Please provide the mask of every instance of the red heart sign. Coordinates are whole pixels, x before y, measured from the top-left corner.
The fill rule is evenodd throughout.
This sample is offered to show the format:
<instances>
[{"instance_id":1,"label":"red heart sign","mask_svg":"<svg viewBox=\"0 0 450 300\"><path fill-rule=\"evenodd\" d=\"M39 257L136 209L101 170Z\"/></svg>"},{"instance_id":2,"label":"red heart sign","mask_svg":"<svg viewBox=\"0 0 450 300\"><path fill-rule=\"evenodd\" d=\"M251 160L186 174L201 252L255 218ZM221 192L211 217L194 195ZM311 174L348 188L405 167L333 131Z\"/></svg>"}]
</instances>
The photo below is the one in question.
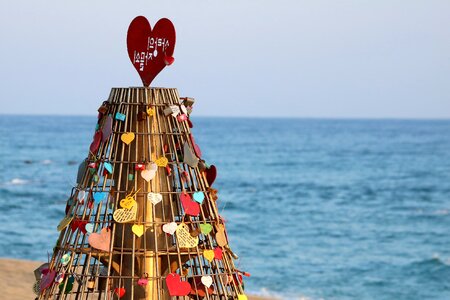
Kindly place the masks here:
<instances>
[{"instance_id":1,"label":"red heart sign","mask_svg":"<svg viewBox=\"0 0 450 300\"><path fill-rule=\"evenodd\" d=\"M161 19L157 22L152 30L150 24L146 18L142 16L137 16L131 23L128 29L127 38L127 46L128 54L133 65L141 77L144 86L148 87L153 80L164 67L173 63L174 59L172 56L174 51L176 38L175 29L171 21L165 18Z\"/></svg>"},{"instance_id":2,"label":"red heart sign","mask_svg":"<svg viewBox=\"0 0 450 300\"><path fill-rule=\"evenodd\" d=\"M170 296L188 296L191 290L191 286L189 283L185 281L181 281L180 275L179 275L175 273L169 273L166 278L166 282L169 292Z\"/></svg>"}]
</instances>

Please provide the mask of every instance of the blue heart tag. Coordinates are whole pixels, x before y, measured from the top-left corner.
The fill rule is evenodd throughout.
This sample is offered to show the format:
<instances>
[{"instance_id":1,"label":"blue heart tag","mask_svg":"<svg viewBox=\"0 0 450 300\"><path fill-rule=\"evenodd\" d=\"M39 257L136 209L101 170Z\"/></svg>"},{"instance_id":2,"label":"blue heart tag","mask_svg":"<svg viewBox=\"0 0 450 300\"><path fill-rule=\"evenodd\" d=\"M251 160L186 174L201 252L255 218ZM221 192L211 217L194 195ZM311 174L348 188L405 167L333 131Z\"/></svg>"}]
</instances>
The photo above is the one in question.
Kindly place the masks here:
<instances>
[{"instance_id":1,"label":"blue heart tag","mask_svg":"<svg viewBox=\"0 0 450 300\"><path fill-rule=\"evenodd\" d=\"M116 120L125 121L126 115L118 112L116 112L115 117Z\"/></svg>"},{"instance_id":2,"label":"blue heart tag","mask_svg":"<svg viewBox=\"0 0 450 300\"><path fill-rule=\"evenodd\" d=\"M89 233L93 233L94 228L94 224L93 223L89 223L85 225L85 230Z\"/></svg>"},{"instance_id":3,"label":"blue heart tag","mask_svg":"<svg viewBox=\"0 0 450 300\"><path fill-rule=\"evenodd\" d=\"M104 163L104 167L111 175L113 171L113 165L112 167L111 163L107 162Z\"/></svg>"},{"instance_id":4,"label":"blue heart tag","mask_svg":"<svg viewBox=\"0 0 450 300\"><path fill-rule=\"evenodd\" d=\"M96 204L98 204L106 198L107 194L106 192L95 192L93 195L95 205Z\"/></svg>"},{"instance_id":5,"label":"blue heart tag","mask_svg":"<svg viewBox=\"0 0 450 300\"><path fill-rule=\"evenodd\" d=\"M199 203L202 204L203 201L205 197L203 192L195 192L193 195L194 200Z\"/></svg>"}]
</instances>

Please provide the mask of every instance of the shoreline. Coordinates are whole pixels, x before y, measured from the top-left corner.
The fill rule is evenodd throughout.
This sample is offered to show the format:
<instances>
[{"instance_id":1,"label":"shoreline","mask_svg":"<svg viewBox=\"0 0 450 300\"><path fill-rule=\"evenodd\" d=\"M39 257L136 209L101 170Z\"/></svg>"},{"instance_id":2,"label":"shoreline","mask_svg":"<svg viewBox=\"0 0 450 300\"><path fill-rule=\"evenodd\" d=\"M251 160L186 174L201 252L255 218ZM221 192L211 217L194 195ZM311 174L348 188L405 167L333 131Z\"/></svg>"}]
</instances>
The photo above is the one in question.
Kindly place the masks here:
<instances>
[{"instance_id":1,"label":"shoreline","mask_svg":"<svg viewBox=\"0 0 450 300\"><path fill-rule=\"evenodd\" d=\"M0 258L0 289L2 292L2 299L14 300L33 299L37 296L32 292L32 287L35 280L33 271L42 264L42 262L9 258ZM247 295L249 300L277 300L274 298L268 298L264 297Z\"/></svg>"}]
</instances>

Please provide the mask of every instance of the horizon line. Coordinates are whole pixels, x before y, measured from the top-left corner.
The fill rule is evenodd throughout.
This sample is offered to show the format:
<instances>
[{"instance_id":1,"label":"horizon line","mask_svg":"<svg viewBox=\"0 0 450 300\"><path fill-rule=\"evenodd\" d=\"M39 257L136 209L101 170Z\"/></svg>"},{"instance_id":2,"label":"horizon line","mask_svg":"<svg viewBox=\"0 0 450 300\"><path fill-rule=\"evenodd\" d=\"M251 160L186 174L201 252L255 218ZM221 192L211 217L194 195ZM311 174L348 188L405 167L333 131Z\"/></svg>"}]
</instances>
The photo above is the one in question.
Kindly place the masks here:
<instances>
[{"instance_id":1,"label":"horizon line","mask_svg":"<svg viewBox=\"0 0 450 300\"><path fill-rule=\"evenodd\" d=\"M298 119L321 120L387 120L393 120L416 121L450 121L450 117L373 117L365 116L361 117L347 116L344 117L340 116L329 116L331 117L319 116L251 116L253 115L245 116L238 116L216 115L198 115L193 118L225 118L248 119ZM0 113L0 116L39 117L96 117L97 114L32 114L4 113Z\"/></svg>"}]
</instances>

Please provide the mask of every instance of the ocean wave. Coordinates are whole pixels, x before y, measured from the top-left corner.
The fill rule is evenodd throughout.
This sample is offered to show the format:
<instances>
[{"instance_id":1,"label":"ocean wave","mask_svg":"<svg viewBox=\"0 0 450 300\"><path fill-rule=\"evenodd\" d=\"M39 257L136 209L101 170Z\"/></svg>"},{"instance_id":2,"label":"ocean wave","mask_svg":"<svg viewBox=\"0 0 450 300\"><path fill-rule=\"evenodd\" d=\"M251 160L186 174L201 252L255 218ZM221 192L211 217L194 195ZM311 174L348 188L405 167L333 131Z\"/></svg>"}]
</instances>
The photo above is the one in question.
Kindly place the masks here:
<instances>
[{"instance_id":1,"label":"ocean wave","mask_svg":"<svg viewBox=\"0 0 450 300\"><path fill-rule=\"evenodd\" d=\"M6 185L24 185L30 182L28 181L30 180L27 180L19 178L13 178L13 179L7 182L6 181Z\"/></svg>"},{"instance_id":2,"label":"ocean wave","mask_svg":"<svg viewBox=\"0 0 450 300\"><path fill-rule=\"evenodd\" d=\"M46 159L41 162L41 163L45 165L51 164L53 161L49 159Z\"/></svg>"},{"instance_id":3,"label":"ocean wave","mask_svg":"<svg viewBox=\"0 0 450 300\"><path fill-rule=\"evenodd\" d=\"M272 291L267 288L264 287L259 290L255 291L253 290L248 292L247 294L266 298L284 300L324 300L324 298L312 298L304 295L294 294L290 294L280 293Z\"/></svg>"}]
</instances>

